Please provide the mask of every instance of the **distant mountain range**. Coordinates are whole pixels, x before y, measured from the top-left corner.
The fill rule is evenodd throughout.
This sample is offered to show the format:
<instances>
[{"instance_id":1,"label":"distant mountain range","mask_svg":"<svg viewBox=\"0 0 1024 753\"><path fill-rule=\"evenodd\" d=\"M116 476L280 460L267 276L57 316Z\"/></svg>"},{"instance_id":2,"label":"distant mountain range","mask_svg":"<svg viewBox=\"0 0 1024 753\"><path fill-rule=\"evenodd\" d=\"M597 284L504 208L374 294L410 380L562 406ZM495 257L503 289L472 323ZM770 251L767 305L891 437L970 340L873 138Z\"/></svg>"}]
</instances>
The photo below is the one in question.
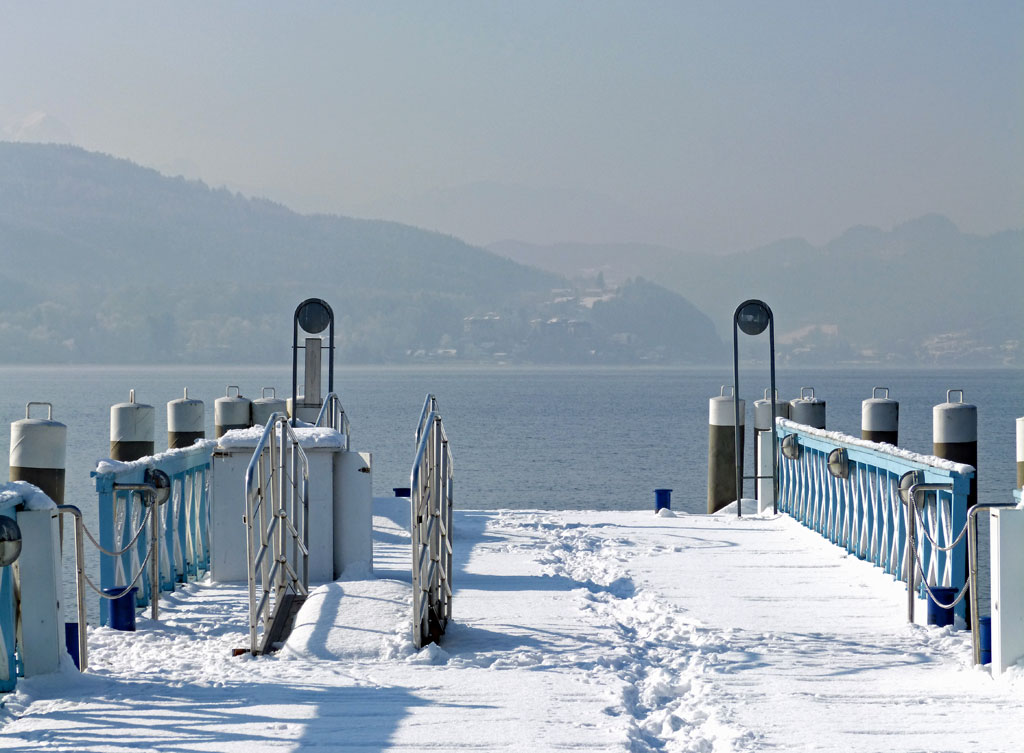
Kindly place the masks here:
<instances>
[{"instance_id":1,"label":"distant mountain range","mask_svg":"<svg viewBox=\"0 0 1024 753\"><path fill-rule=\"evenodd\" d=\"M321 215L302 216L280 205L179 178L171 178L123 160L67 146L0 142L0 351L7 363L56 361L103 363L156 362L288 362L292 313L298 302L311 295L329 300L336 312L339 359L351 363L430 359L610 363L652 362L701 363L722 358L726 351L710 320L682 297L652 283L636 280L608 289L574 285L561 274L527 266L448 236L397 223Z\"/></svg>"},{"instance_id":2,"label":"distant mountain range","mask_svg":"<svg viewBox=\"0 0 1024 753\"><path fill-rule=\"evenodd\" d=\"M943 215L928 215L887 230L858 226L819 248L801 239L782 240L754 250L723 256L693 254L658 246L570 244L543 246L508 241L488 246L494 253L566 276L593 279L600 273L607 284L640 274L684 296L711 317L722 339L730 340L734 307L747 298L762 298L774 309L780 352L788 363L871 363L947 365L1024 365L1024 307L1020 299L1024 275L1024 230L1016 229L988 236L965 234Z\"/></svg>"}]
</instances>

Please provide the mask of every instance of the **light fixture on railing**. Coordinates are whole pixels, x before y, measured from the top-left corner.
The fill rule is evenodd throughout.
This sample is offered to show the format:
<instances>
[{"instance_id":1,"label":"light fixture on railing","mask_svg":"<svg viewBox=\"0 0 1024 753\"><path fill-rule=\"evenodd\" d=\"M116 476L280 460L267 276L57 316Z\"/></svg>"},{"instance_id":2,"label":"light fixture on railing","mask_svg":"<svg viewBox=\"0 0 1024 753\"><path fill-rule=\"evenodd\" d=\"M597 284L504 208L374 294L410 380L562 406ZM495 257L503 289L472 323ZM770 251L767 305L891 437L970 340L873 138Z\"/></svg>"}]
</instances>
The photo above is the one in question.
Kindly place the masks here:
<instances>
[{"instance_id":1,"label":"light fixture on railing","mask_svg":"<svg viewBox=\"0 0 1024 753\"><path fill-rule=\"evenodd\" d=\"M22 537L20 529L15 519L4 515L0 515L0 567L7 567L16 561L20 555L22 548Z\"/></svg>"},{"instance_id":2,"label":"light fixture on railing","mask_svg":"<svg viewBox=\"0 0 1024 753\"><path fill-rule=\"evenodd\" d=\"M905 473L900 477L898 485L898 491L900 498L905 505L909 500L910 489L916 484L924 483L924 475L922 471L916 470L912 470Z\"/></svg>"},{"instance_id":3,"label":"light fixture on railing","mask_svg":"<svg viewBox=\"0 0 1024 753\"><path fill-rule=\"evenodd\" d=\"M171 482L167 473L159 469L147 469L145 473L145 483L154 487L153 500L158 506L164 504L170 496L171 490Z\"/></svg>"},{"instance_id":4,"label":"light fixture on railing","mask_svg":"<svg viewBox=\"0 0 1024 753\"><path fill-rule=\"evenodd\" d=\"M788 434L783 439L781 443L781 449L783 456L789 459L794 460L798 459L800 455L800 447L797 435L795 434Z\"/></svg>"},{"instance_id":5,"label":"light fixture on railing","mask_svg":"<svg viewBox=\"0 0 1024 753\"><path fill-rule=\"evenodd\" d=\"M849 465L848 454L845 448L834 448L829 454L827 461L827 465L829 473L836 478L845 479L849 477Z\"/></svg>"}]
</instances>

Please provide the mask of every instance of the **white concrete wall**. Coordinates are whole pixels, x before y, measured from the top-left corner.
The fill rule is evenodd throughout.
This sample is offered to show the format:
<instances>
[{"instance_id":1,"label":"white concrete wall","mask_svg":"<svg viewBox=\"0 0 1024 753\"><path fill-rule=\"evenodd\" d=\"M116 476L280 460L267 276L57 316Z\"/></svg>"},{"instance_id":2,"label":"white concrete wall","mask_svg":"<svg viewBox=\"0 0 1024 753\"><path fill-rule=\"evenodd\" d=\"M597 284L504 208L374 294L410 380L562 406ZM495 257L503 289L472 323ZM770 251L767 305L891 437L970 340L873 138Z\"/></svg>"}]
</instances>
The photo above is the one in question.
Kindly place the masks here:
<instances>
[{"instance_id":1,"label":"white concrete wall","mask_svg":"<svg viewBox=\"0 0 1024 753\"><path fill-rule=\"evenodd\" d=\"M20 632L21 656L26 677L58 671L61 656L65 653L63 615L61 607L61 567L58 535L57 512L56 508L17 512L17 521L22 533L22 551L16 563L17 576L20 580L21 606L21 628Z\"/></svg>"},{"instance_id":2,"label":"white concrete wall","mask_svg":"<svg viewBox=\"0 0 1024 753\"><path fill-rule=\"evenodd\" d=\"M347 568L353 568L349 572L368 573L372 571L373 560L372 531L372 457L370 453L360 452L342 452L335 455L334 474L334 577L338 579Z\"/></svg>"},{"instance_id":3,"label":"white concrete wall","mask_svg":"<svg viewBox=\"0 0 1024 753\"><path fill-rule=\"evenodd\" d=\"M998 675L1024 657L1024 589L1020 588L1024 580L1024 547L1020 546L1024 538L1024 511L1012 509L995 509L991 511L990 537L991 573L992 667L993 675Z\"/></svg>"},{"instance_id":4,"label":"white concrete wall","mask_svg":"<svg viewBox=\"0 0 1024 753\"><path fill-rule=\"evenodd\" d=\"M244 526L245 505L243 485L246 469L253 453L251 449L235 451L218 450L213 454L212 466L209 539L210 543L211 580L219 582L246 582L247 578L245 524Z\"/></svg>"},{"instance_id":5,"label":"white concrete wall","mask_svg":"<svg viewBox=\"0 0 1024 753\"><path fill-rule=\"evenodd\" d=\"M210 516L211 579L218 582L245 582L248 577L246 543L244 481L245 473L253 453L253 448L235 447L217 450L213 455ZM339 453L336 448L304 448L310 464L309 473L309 577L311 585L333 581L334 561L334 456Z\"/></svg>"}]
</instances>

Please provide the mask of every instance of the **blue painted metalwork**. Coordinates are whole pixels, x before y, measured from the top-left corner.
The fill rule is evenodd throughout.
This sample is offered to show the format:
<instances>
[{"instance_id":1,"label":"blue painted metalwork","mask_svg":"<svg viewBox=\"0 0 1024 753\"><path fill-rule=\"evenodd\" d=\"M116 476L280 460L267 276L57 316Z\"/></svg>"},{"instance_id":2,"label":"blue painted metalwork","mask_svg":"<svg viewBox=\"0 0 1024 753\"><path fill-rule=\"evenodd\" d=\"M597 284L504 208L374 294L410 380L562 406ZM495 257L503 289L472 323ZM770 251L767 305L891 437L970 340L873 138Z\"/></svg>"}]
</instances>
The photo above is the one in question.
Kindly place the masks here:
<instances>
[{"instance_id":1,"label":"blue painted metalwork","mask_svg":"<svg viewBox=\"0 0 1024 753\"><path fill-rule=\"evenodd\" d=\"M899 495L899 478L910 471L918 471L920 483L952 485L952 492L929 492L921 516L928 533L938 546L949 547L967 524L967 494L974 471L968 465L956 470L940 459L917 455L834 432L824 432L779 418L777 425L779 444L787 435L796 434L800 447L799 457L793 459L779 453L779 509L858 557L871 562L899 580L907 581L908 565L906 561L907 509ZM929 584L962 588L966 579L967 542L965 537L948 553L936 550L924 535L918 534L918 552ZM837 448L845 448L851 469L847 478L837 478L827 470L828 455ZM965 616L962 602L957 609L959 615Z\"/></svg>"},{"instance_id":2,"label":"blue painted metalwork","mask_svg":"<svg viewBox=\"0 0 1024 753\"><path fill-rule=\"evenodd\" d=\"M13 570L11 566L0 568L0 692L14 690L17 679L17 670L15 652L16 641L15 622L16 607L15 602Z\"/></svg>"},{"instance_id":3,"label":"blue painted metalwork","mask_svg":"<svg viewBox=\"0 0 1024 753\"><path fill-rule=\"evenodd\" d=\"M160 591L173 591L175 584L199 578L209 569L209 478L212 454L216 441L199 441L189 448L171 450L156 456L125 464L119 470L93 473L99 498L100 546L107 551L127 550L115 557L100 551L100 585L104 589L131 584L145 561L149 547L145 505L139 492L118 489L116 485L144 483L146 468L163 470L171 479L170 499L156 511L161 518ZM149 578L143 576L138 582L137 606L148 606L151 597Z\"/></svg>"}]
</instances>

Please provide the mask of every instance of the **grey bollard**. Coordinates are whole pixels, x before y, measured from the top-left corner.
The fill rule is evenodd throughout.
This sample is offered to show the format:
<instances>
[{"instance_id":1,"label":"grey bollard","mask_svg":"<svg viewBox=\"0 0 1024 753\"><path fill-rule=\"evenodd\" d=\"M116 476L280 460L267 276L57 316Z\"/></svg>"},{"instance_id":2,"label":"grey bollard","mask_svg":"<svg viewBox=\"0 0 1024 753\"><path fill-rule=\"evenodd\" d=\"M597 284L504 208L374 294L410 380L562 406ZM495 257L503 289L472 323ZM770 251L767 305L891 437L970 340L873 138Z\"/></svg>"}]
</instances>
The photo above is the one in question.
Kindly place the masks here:
<instances>
[{"instance_id":1,"label":"grey bollard","mask_svg":"<svg viewBox=\"0 0 1024 753\"><path fill-rule=\"evenodd\" d=\"M818 429L826 429L826 401L816 398L812 387L802 387L800 397L790 401L790 420L803 425Z\"/></svg>"},{"instance_id":2,"label":"grey bollard","mask_svg":"<svg viewBox=\"0 0 1024 753\"><path fill-rule=\"evenodd\" d=\"M168 449L191 447L197 440L205 438L205 404L200 400L189 398L187 387L182 398L167 402Z\"/></svg>"},{"instance_id":3,"label":"grey bollard","mask_svg":"<svg viewBox=\"0 0 1024 753\"><path fill-rule=\"evenodd\" d=\"M977 406L963 402L963 390L952 389L947 391L947 402L933 407L933 454L938 457L955 462L975 466L975 476L971 480L967 503L969 508L975 505L977 501ZM959 393L960 401L955 403L950 400L953 393Z\"/></svg>"},{"instance_id":4,"label":"grey bollard","mask_svg":"<svg viewBox=\"0 0 1024 753\"><path fill-rule=\"evenodd\" d=\"M874 387L872 391L872 398L862 401L862 412L861 431L862 439L898 446L899 401L889 399L889 389L885 387ZM884 397L877 397L876 393L883 389L885 393Z\"/></svg>"},{"instance_id":5,"label":"grey bollard","mask_svg":"<svg viewBox=\"0 0 1024 753\"><path fill-rule=\"evenodd\" d=\"M11 436L9 456L9 480L28 482L38 487L56 504L64 504L67 426L52 419L52 403L31 402L26 405L26 418L11 423ZM30 410L33 405L49 407L47 419L30 418Z\"/></svg>"},{"instance_id":6,"label":"grey bollard","mask_svg":"<svg viewBox=\"0 0 1024 753\"><path fill-rule=\"evenodd\" d=\"M133 388L130 392L129 402L112 405L110 411L110 457L115 460L126 462L153 455L155 444L155 412L153 406L135 402L135 392Z\"/></svg>"},{"instance_id":7,"label":"grey bollard","mask_svg":"<svg viewBox=\"0 0 1024 753\"><path fill-rule=\"evenodd\" d=\"M215 437L219 438L228 431L236 429L248 428L251 424L251 401L241 395L238 386L229 385L226 390L226 395L215 400ZM230 394L233 389L235 394Z\"/></svg>"},{"instance_id":8,"label":"grey bollard","mask_svg":"<svg viewBox=\"0 0 1024 753\"><path fill-rule=\"evenodd\" d=\"M726 386L722 386L720 396L711 398L709 404L708 484L707 513L712 514L735 501L737 497L736 481L735 424L734 396L725 394ZM744 439L745 401L739 400L740 444L742 448Z\"/></svg>"},{"instance_id":9,"label":"grey bollard","mask_svg":"<svg viewBox=\"0 0 1024 753\"><path fill-rule=\"evenodd\" d=\"M274 413L279 412L287 414L287 401L276 397L276 389L265 387L262 390L262 396L252 401L251 410L252 426L265 426ZM268 398L268 391L271 393Z\"/></svg>"}]
</instances>

